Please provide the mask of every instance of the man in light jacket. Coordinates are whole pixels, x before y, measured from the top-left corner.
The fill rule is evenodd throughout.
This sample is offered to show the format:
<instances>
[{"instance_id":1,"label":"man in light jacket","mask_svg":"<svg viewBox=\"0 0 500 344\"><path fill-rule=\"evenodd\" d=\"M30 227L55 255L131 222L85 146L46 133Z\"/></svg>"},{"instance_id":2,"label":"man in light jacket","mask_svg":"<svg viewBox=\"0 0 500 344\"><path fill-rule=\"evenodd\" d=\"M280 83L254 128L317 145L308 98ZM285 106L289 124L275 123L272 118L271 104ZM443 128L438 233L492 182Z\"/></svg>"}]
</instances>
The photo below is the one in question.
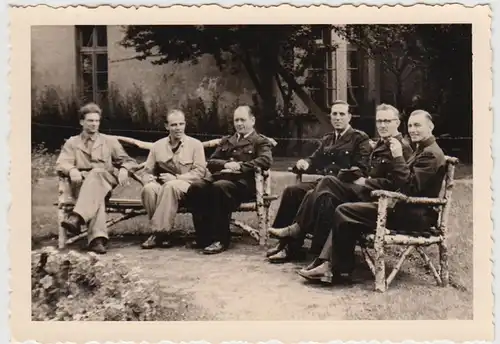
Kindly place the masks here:
<instances>
[{"instance_id":1,"label":"man in light jacket","mask_svg":"<svg viewBox=\"0 0 500 344\"><path fill-rule=\"evenodd\" d=\"M98 132L102 113L100 107L92 102L82 107L79 111L82 133L71 137L66 141L56 162L56 171L61 175L69 177L71 185L77 196L77 200L73 212L61 224L67 231L75 235L81 234L81 225L88 224L88 238L89 250L102 254L106 252L107 237L105 199L118 184L124 185L128 182L129 173L139 167L135 160L129 157L116 138Z\"/></svg>"},{"instance_id":2,"label":"man in light jacket","mask_svg":"<svg viewBox=\"0 0 500 344\"><path fill-rule=\"evenodd\" d=\"M168 136L155 142L148 156L145 166L143 177L144 186L141 193L141 200L150 220L150 229L153 234L142 244L142 248L149 249L156 247L170 248L173 243L170 237L171 230L180 204L185 198L186 193L192 182L197 181L204 177L206 172L206 160L202 142L185 134L186 121L184 113L179 110L172 110L167 114L165 126L169 132Z\"/></svg>"}]
</instances>

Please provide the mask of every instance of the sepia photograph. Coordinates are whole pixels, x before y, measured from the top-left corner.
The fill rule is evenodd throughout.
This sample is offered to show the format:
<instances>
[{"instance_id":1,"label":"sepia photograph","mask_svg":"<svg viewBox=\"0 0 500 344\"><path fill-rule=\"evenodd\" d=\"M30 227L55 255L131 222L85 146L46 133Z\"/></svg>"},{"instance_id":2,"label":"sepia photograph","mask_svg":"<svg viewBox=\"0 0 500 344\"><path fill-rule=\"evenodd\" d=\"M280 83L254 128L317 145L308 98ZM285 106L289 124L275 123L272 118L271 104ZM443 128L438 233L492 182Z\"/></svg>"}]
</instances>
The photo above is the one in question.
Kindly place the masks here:
<instances>
[{"instance_id":1,"label":"sepia photograph","mask_svg":"<svg viewBox=\"0 0 500 344\"><path fill-rule=\"evenodd\" d=\"M40 326L47 322L148 322L261 321L326 321L477 320L477 268L475 235L478 231L475 207L484 200L484 235L488 235L490 196L476 197L484 188L476 180L489 183L490 164L489 142L476 137L489 137L487 98L480 114L476 112L474 20L453 22L374 20L335 23L335 18L304 23L188 22L133 21L129 24L86 15L84 24L79 20L22 26L29 37L29 65L30 101L23 109L30 107L30 124L17 139L31 144L30 321ZM484 155L476 155L479 141Z\"/></svg>"}]
</instances>

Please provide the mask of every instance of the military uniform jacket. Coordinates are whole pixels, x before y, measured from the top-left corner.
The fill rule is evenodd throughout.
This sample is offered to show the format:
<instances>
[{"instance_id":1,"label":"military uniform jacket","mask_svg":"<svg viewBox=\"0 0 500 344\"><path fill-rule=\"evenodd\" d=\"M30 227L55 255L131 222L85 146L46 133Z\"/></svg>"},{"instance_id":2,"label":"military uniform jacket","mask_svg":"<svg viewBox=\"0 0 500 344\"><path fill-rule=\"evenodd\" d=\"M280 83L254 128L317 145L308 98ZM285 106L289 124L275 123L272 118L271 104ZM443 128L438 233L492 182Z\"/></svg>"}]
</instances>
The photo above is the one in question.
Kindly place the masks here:
<instances>
[{"instance_id":1,"label":"military uniform jacket","mask_svg":"<svg viewBox=\"0 0 500 344\"><path fill-rule=\"evenodd\" d=\"M410 196L427 197L434 198L439 196L446 171L446 160L443 152L436 142L435 137L431 137L419 143L415 151L406 163L401 159L397 159L399 165L397 172L394 176L396 185L399 191L404 194ZM437 214L430 206L413 204L397 203L394 210L397 219L405 225L403 229L410 230L414 230L427 229L429 226L434 225L437 218ZM410 222L407 220L411 218Z\"/></svg>"},{"instance_id":2,"label":"military uniform jacket","mask_svg":"<svg viewBox=\"0 0 500 344\"><path fill-rule=\"evenodd\" d=\"M389 142L381 139L377 141L369 156L368 169L368 178L365 182L365 186L372 190L380 189L394 191L398 188L396 178L401 175L401 170L405 168L401 164L405 164L412 155L413 151L409 143L405 140L401 134L394 136L402 145L403 156L399 158L393 158L390 148Z\"/></svg>"},{"instance_id":3,"label":"military uniform jacket","mask_svg":"<svg viewBox=\"0 0 500 344\"><path fill-rule=\"evenodd\" d=\"M336 176L341 169L346 169L355 166L359 167L364 176L368 168L368 159L371 149L368 135L362 131L349 127L343 135L336 139L334 132L326 134L322 139L319 146L314 153L305 160L309 162L309 168L305 173L317 173Z\"/></svg>"},{"instance_id":4,"label":"military uniform jacket","mask_svg":"<svg viewBox=\"0 0 500 344\"><path fill-rule=\"evenodd\" d=\"M89 150L85 144L86 136L82 134L70 137L64 144L62 148L59 156L56 162L56 171L67 176L72 168L76 168L81 171L89 171L95 168L102 168L115 175L118 168L124 168L132 172L138 167L138 163L127 154L118 140L114 137L100 133L97 133L93 139L94 142Z\"/></svg>"},{"instance_id":5,"label":"military uniform jacket","mask_svg":"<svg viewBox=\"0 0 500 344\"><path fill-rule=\"evenodd\" d=\"M241 137L238 141L238 134L223 137L220 143L207 162L207 167L211 174L216 174L221 171L226 163L233 161L241 163L241 173L236 175L237 180L248 185L254 185L254 173L256 167L266 170L270 168L272 163L272 144L268 139L254 131L248 137Z\"/></svg>"}]
</instances>

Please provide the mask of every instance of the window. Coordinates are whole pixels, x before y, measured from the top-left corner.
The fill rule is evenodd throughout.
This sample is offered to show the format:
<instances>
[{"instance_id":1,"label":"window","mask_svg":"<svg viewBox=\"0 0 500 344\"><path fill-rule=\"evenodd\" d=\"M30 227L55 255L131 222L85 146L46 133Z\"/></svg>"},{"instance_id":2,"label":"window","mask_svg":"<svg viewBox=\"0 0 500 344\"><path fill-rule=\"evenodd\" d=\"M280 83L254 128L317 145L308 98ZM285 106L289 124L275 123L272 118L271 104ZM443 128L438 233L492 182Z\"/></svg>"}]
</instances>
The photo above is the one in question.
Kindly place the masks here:
<instances>
[{"instance_id":1,"label":"window","mask_svg":"<svg viewBox=\"0 0 500 344\"><path fill-rule=\"evenodd\" d=\"M361 106L364 101L364 94L363 71L363 58L361 53L355 46L348 44L347 49L347 100L354 112L355 110Z\"/></svg>"},{"instance_id":2,"label":"window","mask_svg":"<svg viewBox=\"0 0 500 344\"><path fill-rule=\"evenodd\" d=\"M107 26L77 26L78 61L79 70L78 76L81 96L83 101L88 102L92 101L100 104L107 99L108 87L108 65L107 42Z\"/></svg>"},{"instance_id":3,"label":"window","mask_svg":"<svg viewBox=\"0 0 500 344\"><path fill-rule=\"evenodd\" d=\"M329 49L332 43L331 29L324 26L315 26L313 29L313 38L320 48L317 54L312 59L311 67L307 69L307 80L306 84L308 88L311 97L315 102L318 105L326 110L328 109L333 101L333 93L335 92L334 79L335 67L331 49Z\"/></svg>"}]
</instances>

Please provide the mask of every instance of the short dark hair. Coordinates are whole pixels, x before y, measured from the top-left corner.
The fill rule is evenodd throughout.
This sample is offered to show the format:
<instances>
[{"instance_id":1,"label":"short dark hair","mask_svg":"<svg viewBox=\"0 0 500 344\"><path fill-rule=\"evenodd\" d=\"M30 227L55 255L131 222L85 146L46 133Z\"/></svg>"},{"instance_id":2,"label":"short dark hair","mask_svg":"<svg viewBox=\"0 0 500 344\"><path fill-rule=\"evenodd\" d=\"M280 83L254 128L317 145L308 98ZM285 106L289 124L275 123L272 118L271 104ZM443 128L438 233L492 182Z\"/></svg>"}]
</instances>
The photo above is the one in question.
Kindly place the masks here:
<instances>
[{"instance_id":1,"label":"short dark hair","mask_svg":"<svg viewBox=\"0 0 500 344\"><path fill-rule=\"evenodd\" d=\"M80 108L78 112L79 114L80 120L84 120L87 114L92 113L98 113L101 117L102 115L102 109L95 103L91 103L93 102L89 103L88 103Z\"/></svg>"}]
</instances>

